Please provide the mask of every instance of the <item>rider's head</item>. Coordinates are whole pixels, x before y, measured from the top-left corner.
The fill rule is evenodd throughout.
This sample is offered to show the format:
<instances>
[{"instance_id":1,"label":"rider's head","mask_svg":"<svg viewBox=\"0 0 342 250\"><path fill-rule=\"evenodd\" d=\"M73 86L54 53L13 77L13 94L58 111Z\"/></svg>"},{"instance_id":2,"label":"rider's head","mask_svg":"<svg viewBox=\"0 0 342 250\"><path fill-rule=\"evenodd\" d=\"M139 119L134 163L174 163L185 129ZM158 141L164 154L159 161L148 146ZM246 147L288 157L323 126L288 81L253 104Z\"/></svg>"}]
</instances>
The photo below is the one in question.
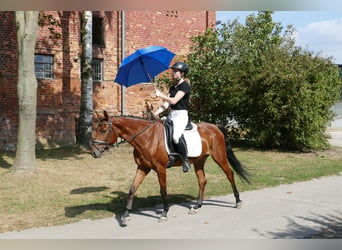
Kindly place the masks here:
<instances>
[{"instance_id":1,"label":"rider's head","mask_svg":"<svg viewBox=\"0 0 342 250\"><path fill-rule=\"evenodd\" d=\"M182 62L177 62L170 67L170 68L175 71L176 70L180 71L181 73L182 71L183 76L187 76L186 75L189 71L189 67L186 63Z\"/></svg>"}]
</instances>

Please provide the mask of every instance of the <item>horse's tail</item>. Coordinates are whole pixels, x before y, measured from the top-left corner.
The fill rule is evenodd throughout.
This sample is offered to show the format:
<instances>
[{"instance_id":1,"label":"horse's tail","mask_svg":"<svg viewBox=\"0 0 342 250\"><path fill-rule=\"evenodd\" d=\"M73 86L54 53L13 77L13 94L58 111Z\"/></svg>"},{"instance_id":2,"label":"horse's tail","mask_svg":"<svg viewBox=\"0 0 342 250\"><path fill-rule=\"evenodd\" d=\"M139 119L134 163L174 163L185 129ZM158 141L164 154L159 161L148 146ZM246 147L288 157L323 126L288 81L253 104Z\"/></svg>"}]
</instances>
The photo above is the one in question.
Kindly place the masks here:
<instances>
[{"instance_id":1,"label":"horse's tail","mask_svg":"<svg viewBox=\"0 0 342 250\"><path fill-rule=\"evenodd\" d=\"M242 165L238 159L236 157L232 149L232 147L226 130L222 125L218 125L218 127L224 135L226 144L226 152L228 160L231 165L233 169L238 175L244 184L244 182L246 182L250 184L251 183L249 178L250 176L250 174L244 165Z\"/></svg>"}]
</instances>

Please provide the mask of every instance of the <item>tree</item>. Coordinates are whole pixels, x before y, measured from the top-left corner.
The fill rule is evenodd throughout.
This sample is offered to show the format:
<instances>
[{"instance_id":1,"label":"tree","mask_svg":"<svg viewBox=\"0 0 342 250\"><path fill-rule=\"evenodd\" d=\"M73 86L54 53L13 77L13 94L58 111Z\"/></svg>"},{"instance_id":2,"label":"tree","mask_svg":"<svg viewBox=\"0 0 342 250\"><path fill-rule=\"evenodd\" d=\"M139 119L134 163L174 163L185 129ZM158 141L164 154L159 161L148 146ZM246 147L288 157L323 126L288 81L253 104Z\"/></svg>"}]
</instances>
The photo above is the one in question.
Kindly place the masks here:
<instances>
[{"instance_id":1,"label":"tree","mask_svg":"<svg viewBox=\"0 0 342 250\"><path fill-rule=\"evenodd\" d=\"M30 171L34 170L36 163L35 147L36 139L35 133L36 121L37 86L37 81L35 76L34 63L34 53L37 36L38 18L39 11L16 11L15 16L17 32L18 56L18 81L17 86L19 106L19 116L18 137L16 155L14 164L12 168L15 172L24 171Z\"/></svg>"},{"instance_id":2,"label":"tree","mask_svg":"<svg viewBox=\"0 0 342 250\"><path fill-rule=\"evenodd\" d=\"M340 82L338 76L338 69L332 62L331 58L324 58L314 53L295 46L293 28L289 25L282 36L282 25L272 21L272 12L259 12L257 16L253 15L248 16L244 25L239 23L235 20L224 25L220 30L209 30L204 34L193 38L194 45L188 59L191 68L190 77L193 90L191 111L194 119L215 122L219 122L229 126L228 121L233 119L238 122L240 134L242 130L244 138L255 141L259 145L265 147L297 149L319 149L327 146L327 138L325 132L327 123L332 119L331 107L338 98Z\"/></svg>"},{"instance_id":3,"label":"tree","mask_svg":"<svg viewBox=\"0 0 342 250\"><path fill-rule=\"evenodd\" d=\"M81 70L81 96L80 115L78 123L77 136L77 144L86 149L90 149L92 142L92 134L93 112L93 94L92 67L92 11L83 11L81 23L82 23L81 33L82 37L82 47Z\"/></svg>"}]
</instances>

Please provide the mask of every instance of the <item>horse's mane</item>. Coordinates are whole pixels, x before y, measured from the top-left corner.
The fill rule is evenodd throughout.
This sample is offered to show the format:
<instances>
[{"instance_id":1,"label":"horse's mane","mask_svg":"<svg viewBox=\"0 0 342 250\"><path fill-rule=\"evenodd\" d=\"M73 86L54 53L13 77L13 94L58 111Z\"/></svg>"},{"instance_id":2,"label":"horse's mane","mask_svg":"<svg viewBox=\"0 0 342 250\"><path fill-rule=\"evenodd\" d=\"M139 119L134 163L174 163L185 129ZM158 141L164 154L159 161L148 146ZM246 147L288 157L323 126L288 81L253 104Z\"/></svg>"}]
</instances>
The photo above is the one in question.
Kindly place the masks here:
<instances>
[{"instance_id":1,"label":"horse's mane","mask_svg":"<svg viewBox=\"0 0 342 250\"><path fill-rule=\"evenodd\" d=\"M114 115L109 118L112 118L118 117L131 118L140 120L149 121L154 121L154 120L147 118L137 116L129 115Z\"/></svg>"}]
</instances>

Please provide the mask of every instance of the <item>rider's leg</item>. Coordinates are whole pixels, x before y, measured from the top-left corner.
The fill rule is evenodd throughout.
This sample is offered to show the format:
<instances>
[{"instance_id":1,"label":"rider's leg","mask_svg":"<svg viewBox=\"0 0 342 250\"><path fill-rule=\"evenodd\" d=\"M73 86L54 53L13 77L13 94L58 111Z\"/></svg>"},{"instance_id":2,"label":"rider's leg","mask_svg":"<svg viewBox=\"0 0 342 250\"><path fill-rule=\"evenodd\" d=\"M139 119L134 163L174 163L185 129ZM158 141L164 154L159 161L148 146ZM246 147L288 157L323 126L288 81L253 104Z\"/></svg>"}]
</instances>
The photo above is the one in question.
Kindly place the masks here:
<instances>
[{"instance_id":1,"label":"rider's leg","mask_svg":"<svg viewBox=\"0 0 342 250\"><path fill-rule=\"evenodd\" d=\"M183 161L183 172L186 172L190 171L190 163L188 159L187 153L187 146L183 134L179 139L178 144L174 144L174 148L177 153L179 153L179 154Z\"/></svg>"},{"instance_id":2,"label":"rider's leg","mask_svg":"<svg viewBox=\"0 0 342 250\"><path fill-rule=\"evenodd\" d=\"M173 122L173 140L174 150L179 154L183 161L183 171L187 173L190 169L190 164L187 157L187 149L183 134L185 129L188 122L188 112L185 110L172 110L169 115L169 117ZM171 163L167 165L172 165L176 159L171 155L169 158L169 163Z\"/></svg>"}]
</instances>

